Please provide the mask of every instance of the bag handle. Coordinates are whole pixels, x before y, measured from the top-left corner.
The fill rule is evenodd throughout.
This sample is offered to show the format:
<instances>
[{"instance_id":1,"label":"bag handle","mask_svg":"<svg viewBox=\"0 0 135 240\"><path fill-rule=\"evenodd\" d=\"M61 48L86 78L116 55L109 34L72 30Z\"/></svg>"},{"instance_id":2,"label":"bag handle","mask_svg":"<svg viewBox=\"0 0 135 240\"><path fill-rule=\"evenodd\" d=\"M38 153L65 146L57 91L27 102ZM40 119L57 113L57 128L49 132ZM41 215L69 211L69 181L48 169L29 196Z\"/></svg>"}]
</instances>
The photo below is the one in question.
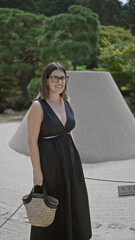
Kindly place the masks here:
<instances>
[{"instance_id":1,"label":"bag handle","mask_svg":"<svg viewBox=\"0 0 135 240\"><path fill-rule=\"evenodd\" d=\"M45 189L47 189L44 184L42 185L43 191L43 198L44 202L49 208L53 208L56 209L59 202L56 198L52 197L51 197L47 194L47 190ZM24 204L27 204L31 202L34 192L35 187L33 187L29 195L24 196L22 199Z\"/></svg>"}]
</instances>

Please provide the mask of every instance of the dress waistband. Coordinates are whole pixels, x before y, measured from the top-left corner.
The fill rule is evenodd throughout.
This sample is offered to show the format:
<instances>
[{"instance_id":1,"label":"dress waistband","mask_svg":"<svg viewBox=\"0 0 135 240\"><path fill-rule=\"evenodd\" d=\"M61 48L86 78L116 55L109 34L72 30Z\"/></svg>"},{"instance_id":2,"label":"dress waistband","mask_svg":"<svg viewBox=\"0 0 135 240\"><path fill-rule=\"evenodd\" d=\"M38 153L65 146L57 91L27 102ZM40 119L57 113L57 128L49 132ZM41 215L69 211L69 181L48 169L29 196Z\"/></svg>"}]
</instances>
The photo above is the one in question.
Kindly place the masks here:
<instances>
[{"instance_id":1,"label":"dress waistband","mask_svg":"<svg viewBox=\"0 0 135 240\"><path fill-rule=\"evenodd\" d=\"M54 137L63 136L69 134L70 136L70 133L66 133L62 134L53 136L43 137L43 139L56 138Z\"/></svg>"}]
</instances>

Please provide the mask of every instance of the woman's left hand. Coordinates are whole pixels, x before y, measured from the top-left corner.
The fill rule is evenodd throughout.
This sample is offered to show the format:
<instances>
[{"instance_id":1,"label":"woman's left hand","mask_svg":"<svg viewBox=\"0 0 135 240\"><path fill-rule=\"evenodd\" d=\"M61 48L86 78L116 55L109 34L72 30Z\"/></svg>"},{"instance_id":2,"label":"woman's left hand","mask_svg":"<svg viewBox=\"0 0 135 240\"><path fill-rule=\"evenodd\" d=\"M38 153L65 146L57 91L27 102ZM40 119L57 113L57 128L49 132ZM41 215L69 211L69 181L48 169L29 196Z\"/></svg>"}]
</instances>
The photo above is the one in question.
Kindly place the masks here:
<instances>
[{"instance_id":1,"label":"woman's left hand","mask_svg":"<svg viewBox=\"0 0 135 240\"><path fill-rule=\"evenodd\" d=\"M33 171L33 182L35 187L37 185L42 186L43 182L43 175L41 171L39 172Z\"/></svg>"}]
</instances>

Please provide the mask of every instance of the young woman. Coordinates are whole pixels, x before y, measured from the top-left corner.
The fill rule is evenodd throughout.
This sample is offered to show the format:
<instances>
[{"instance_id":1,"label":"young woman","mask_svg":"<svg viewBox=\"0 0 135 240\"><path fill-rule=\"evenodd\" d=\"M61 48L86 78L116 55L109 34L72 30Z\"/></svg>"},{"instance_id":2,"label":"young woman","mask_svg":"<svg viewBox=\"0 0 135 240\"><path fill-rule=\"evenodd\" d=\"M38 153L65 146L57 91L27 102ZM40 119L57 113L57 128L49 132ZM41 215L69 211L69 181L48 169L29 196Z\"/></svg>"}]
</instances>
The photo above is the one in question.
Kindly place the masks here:
<instances>
[{"instance_id":1,"label":"young woman","mask_svg":"<svg viewBox=\"0 0 135 240\"><path fill-rule=\"evenodd\" d=\"M74 114L70 104L67 92L67 83L68 77L65 69L59 62L51 62L44 68L40 90L40 97L33 102L28 115L28 138L31 158L33 169L33 178L35 189L37 192L40 185L45 184L53 196L59 200L59 203L53 223L47 227L39 227L31 226L31 231L30 240L88 240L92 237L88 197L83 171L79 154L75 145L72 133L72 130L75 126Z\"/></svg>"}]
</instances>

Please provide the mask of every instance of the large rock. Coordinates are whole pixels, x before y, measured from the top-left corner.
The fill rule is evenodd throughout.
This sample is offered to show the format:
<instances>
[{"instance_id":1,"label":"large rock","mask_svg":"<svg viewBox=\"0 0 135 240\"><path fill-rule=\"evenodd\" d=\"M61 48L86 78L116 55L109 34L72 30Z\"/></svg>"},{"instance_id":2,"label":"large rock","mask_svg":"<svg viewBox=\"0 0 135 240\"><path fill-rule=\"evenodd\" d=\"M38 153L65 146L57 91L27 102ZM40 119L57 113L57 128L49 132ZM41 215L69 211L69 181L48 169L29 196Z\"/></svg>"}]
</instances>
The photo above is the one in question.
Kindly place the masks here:
<instances>
[{"instance_id":1,"label":"large rock","mask_svg":"<svg viewBox=\"0 0 135 240\"><path fill-rule=\"evenodd\" d=\"M132 159L135 158L135 119L111 75L109 72L75 71L68 72L70 78L68 84L69 93L71 100L72 107L75 113L76 123L76 127L73 132L75 137L76 144L81 156L82 162L86 163L92 163L108 161ZM24 154L29 154L27 136L27 115L26 115L16 132L10 141L10 146L17 151Z\"/></svg>"}]
</instances>

